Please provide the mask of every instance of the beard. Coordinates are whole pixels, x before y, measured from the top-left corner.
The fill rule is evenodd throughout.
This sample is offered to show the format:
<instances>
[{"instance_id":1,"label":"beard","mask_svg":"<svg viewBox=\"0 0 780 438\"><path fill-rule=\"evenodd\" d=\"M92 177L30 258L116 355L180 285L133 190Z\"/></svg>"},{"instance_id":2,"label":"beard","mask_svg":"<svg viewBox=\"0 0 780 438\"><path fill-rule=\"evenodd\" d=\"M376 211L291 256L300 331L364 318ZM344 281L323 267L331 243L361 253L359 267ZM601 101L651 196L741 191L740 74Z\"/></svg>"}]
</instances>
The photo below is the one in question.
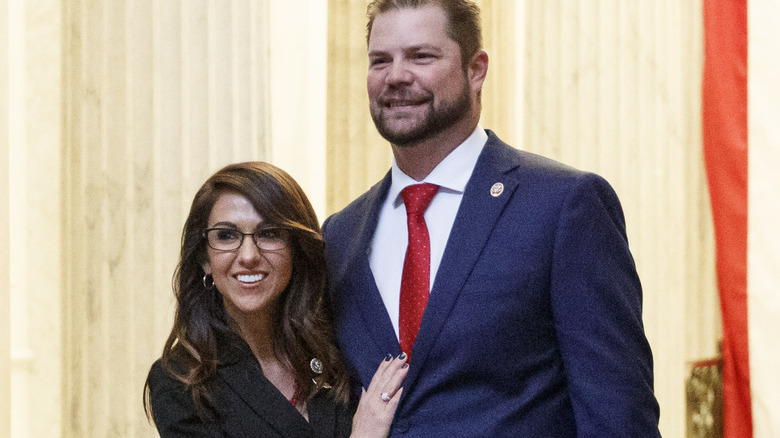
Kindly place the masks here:
<instances>
[{"instance_id":1,"label":"beard","mask_svg":"<svg viewBox=\"0 0 780 438\"><path fill-rule=\"evenodd\" d=\"M464 81L461 92L454 100L442 101L438 107L434 106L434 100L430 95L427 101L427 109L421 118L410 119L408 125L403 127L393 127L381 104L373 103L370 107L371 116L380 135L392 144L398 146L412 146L429 139L456 124L471 112L472 104L470 97L470 89L468 83Z\"/></svg>"}]
</instances>

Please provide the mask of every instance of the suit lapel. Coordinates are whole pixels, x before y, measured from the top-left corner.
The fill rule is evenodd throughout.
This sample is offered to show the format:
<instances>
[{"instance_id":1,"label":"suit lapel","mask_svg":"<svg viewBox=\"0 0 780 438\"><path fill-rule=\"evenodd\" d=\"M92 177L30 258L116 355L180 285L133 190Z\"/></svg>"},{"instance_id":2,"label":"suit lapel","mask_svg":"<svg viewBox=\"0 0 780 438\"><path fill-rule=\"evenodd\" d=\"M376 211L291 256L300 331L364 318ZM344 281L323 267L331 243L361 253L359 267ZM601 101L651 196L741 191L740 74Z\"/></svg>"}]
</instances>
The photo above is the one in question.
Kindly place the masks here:
<instances>
[{"instance_id":1,"label":"suit lapel","mask_svg":"<svg viewBox=\"0 0 780 438\"><path fill-rule=\"evenodd\" d=\"M272 383L266 379L259 364L252 354L247 345L240 339L231 341L231 347L237 346L224 357L224 362L218 369L219 378L223 380L227 387L234 392L254 411L268 424L282 436L289 437L298 437L311 436L313 432L312 428L296 409L285 398Z\"/></svg>"},{"instance_id":2,"label":"suit lapel","mask_svg":"<svg viewBox=\"0 0 780 438\"><path fill-rule=\"evenodd\" d=\"M404 386L412 385L420 369L442 328L493 229L495 224L518 185L518 181L506 172L518 165L516 156L508 153L510 147L503 143L488 130L489 139L478 160L471 178L468 183L444 252L413 349L413 360L415 364L405 380ZM503 190L499 196L491 195L491 188L498 183L503 184Z\"/></svg>"},{"instance_id":3,"label":"suit lapel","mask_svg":"<svg viewBox=\"0 0 780 438\"><path fill-rule=\"evenodd\" d=\"M309 418L309 422L317 435L315 436L324 437L334 437L336 434L336 412L335 403L322 394L319 394L310 400L307 407Z\"/></svg>"},{"instance_id":4,"label":"suit lapel","mask_svg":"<svg viewBox=\"0 0 780 438\"><path fill-rule=\"evenodd\" d=\"M347 267L343 272L351 273L345 278L351 284L343 290L354 291L345 298L351 302L350 309L359 309L365 326L381 354L394 351L401 351L393 326L378 289L369 262L371 243L377 224L379 213L388 191L391 183L391 177L389 171L383 180L372 188L367 198L368 206L368 214L362 216L361 220L354 234L353 249Z\"/></svg>"}]
</instances>

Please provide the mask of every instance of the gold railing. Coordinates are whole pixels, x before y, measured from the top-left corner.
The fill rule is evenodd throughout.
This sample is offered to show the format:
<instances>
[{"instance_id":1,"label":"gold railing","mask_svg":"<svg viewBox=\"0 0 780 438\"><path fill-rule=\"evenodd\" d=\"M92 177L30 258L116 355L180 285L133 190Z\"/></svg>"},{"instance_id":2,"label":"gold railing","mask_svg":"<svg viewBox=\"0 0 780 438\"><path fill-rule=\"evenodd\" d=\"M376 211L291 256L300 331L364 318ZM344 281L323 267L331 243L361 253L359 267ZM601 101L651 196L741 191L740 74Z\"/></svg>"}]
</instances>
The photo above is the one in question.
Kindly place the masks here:
<instances>
[{"instance_id":1,"label":"gold railing","mask_svg":"<svg viewBox=\"0 0 780 438\"><path fill-rule=\"evenodd\" d=\"M686 438L723 438L723 406L722 383L722 359L718 358L693 362L689 364L689 373L686 382Z\"/></svg>"}]
</instances>

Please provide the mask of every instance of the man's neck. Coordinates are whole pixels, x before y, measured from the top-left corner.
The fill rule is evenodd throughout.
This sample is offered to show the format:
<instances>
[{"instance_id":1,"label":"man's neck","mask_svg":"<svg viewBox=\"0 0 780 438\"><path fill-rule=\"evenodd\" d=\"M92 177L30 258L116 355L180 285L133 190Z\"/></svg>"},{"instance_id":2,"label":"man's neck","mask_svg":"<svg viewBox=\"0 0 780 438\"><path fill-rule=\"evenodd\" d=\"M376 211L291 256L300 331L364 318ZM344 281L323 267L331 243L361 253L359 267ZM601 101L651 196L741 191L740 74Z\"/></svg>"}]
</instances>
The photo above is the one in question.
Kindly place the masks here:
<instances>
[{"instance_id":1,"label":"man's neck","mask_svg":"<svg viewBox=\"0 0 780 438\"><path fill-rule=\"evenodd\" d=\"M421 181L430 174L437 165L442 161L471 135L476 127L476 122L472 125L468 125L463 129L444 132L432 138L428 139L416 144L403 146L391 145L395 160L400 170L410 177L417 181Z\"/></svg>"}]
</instances>

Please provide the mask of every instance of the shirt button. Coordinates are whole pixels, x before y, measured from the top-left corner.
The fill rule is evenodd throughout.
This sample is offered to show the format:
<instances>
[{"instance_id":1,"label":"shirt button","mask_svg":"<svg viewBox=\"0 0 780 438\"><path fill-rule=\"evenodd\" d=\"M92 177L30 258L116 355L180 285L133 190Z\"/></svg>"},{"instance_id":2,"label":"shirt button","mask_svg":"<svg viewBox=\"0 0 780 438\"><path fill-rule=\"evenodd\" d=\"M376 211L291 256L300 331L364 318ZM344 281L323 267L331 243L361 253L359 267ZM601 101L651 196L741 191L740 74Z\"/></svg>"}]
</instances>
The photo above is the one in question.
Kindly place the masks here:
<instances>
[{"instance_id":1,"label":"shirt button","mask_svg":"<svg viewBox=\"0 0 780 438\"><path fill-rule=\"evenodd\" d=\"M396 430L397 431L401 433L405 433L408 432L409 428L409 421L405 419L401 419L396 422L395 428Z\"/></svg>"}]
</instances>

